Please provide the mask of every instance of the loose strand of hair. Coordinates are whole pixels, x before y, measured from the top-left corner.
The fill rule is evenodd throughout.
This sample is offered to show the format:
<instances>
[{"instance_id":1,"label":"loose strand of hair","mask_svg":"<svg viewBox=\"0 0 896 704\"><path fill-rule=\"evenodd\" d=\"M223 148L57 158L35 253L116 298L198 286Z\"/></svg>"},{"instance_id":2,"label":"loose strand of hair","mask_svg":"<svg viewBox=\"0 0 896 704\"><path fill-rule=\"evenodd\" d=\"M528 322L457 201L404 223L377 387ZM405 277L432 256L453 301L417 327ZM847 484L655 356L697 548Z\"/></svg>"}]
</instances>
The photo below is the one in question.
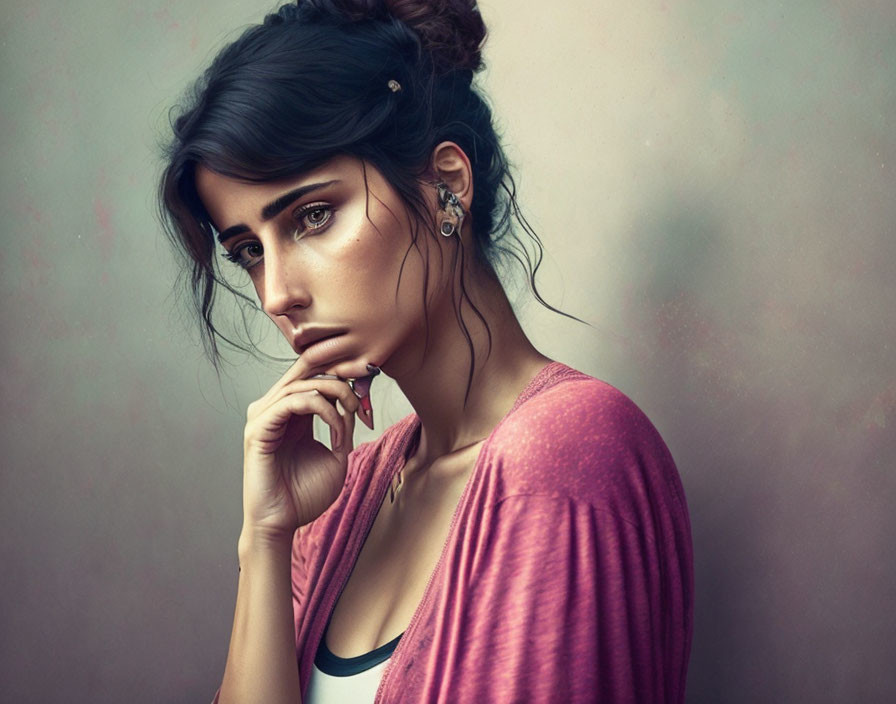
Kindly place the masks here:
<instances>
[{"instance_id":1,"label":"loose strand of hair","mask_svg":"<svg viewBox=\"0 0 896 704\"><path fill-rule=\"evenodd\" d=\"M545 300L538 289L535 277L542 263L544 254L544 248L541 240L520 209L515 195L516 187L512 177L508 175L507 179L511 186L502 180L501 187L508 196L510 207L514 217L527 235L533 242L537 251L536 260L534 266L529 258L527 250L520 244L522 250L525 254L525 265L522 258L511 252L511 254L523 267L527 274L529 284L535 298L541 305L558 314L589 326L593 327L588 323L574 315L565 312L553 306ZM510 253L506 248L502 248L503 251Z\"/></svg>"},{"instance_id":2,"label":"loose strand of hair","mask_svg":"<svg viewBox=\"0 0 896 704\"><path fill-rule=\"evenodd\" d=\"M461 295L455 307L455 311L465 336L471 355L467 386L464 402L464 408L469 399L475 368L475 350L470 333L463 315L463 303L465 299L475 314L479 318L486 330L488 341L488 350L486 354L486 360L490 357L493 345L492 335L486 319L467 292L465 281L465 266L466 254L464 246L458 231L455 262L459 261L457 254L459 252L460 272L460 281Z\"/></svg>"}]
</instances>

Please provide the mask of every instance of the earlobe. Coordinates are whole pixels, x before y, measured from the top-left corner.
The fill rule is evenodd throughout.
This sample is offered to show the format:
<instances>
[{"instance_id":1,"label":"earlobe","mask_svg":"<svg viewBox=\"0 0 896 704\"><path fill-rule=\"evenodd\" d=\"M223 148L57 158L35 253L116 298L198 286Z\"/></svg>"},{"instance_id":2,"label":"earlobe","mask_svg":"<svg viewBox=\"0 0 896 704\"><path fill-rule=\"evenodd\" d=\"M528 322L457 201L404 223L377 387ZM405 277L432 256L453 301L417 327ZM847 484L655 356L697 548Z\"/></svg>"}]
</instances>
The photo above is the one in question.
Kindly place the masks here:
<instances>
[{"instance_id":1,"label":"earlobe","mask_svg":"<svg viewBox=\"0 0 896 704\"><path fill-rule=\"evenodd\" d=\"M464 151L455 142L445 141L436 146L433 152L433 170L437 181L444 183L457 198L463 206L468 212L472 203L473 191L472 171L469 159Z\"/></svg>"},{"instance_id":2,"label":"earlobe","mask_svg":"<svg viewBox=\"0 0 896 704\"><path fill-rule=\"evenodd\" d=\"M442 219L440 226L440 232L443 236L448 237L461 232L464 219L466 212L462 204L458 198L449 188L444 182L439 182L436 186L438 197L438 202Z\"/></svg>"}]
</instances>

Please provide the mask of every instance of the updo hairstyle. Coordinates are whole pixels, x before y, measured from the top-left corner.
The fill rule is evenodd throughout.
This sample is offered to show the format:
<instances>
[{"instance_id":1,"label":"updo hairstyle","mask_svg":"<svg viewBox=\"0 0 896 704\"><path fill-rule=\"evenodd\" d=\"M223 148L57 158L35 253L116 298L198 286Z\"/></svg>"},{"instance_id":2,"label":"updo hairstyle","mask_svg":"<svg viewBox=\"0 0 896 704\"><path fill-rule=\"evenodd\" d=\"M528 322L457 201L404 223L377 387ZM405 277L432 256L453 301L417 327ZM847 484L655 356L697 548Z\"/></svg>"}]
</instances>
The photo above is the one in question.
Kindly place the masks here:
<instances>
[{"instance_id":1,"label":"updo hairstyle","mask_svg":"<svg viewBox=\"0 0 896 704\"><path fill-rule=\"evenodd\" d=\"M542 258L541 242L519 213L514 196L515 187L486 102L471 82L483 65L480 50L487 32L474 0L302 0L284 5L222 50L187 95L184 105L172 111L173 138L166 149L166 167L160 181L160 213L170 239L183 257L183 274L202 322L203 344L217 367L220 341L246 351L258 352L252 341L238 342L223 334L213 320L217 284L256 308L256 302L221 279L215 255L215 229L196 191L195 174L198 165L225 176L250 182L265 182L299 176L338 155L351 155L377 168L400 196L416 220L412 246L419 246L420 226L436 237L421 191L435 146L444 140L456 142L470 158L475 191L471 211L475 261L491 276L503 258L510 256L524 267L537 300L551 309L535 288L534 277ZM513 214L535 243L537 255L534 267L528 252L510 229ZM454 238L461 260L465 257L459 238ZM459 319L472 349L466 325L460 313ZM389 89L392 79L400 84L400 90ZM461 294L469 300L461 278Z\"/></svg>"}]
</instances>

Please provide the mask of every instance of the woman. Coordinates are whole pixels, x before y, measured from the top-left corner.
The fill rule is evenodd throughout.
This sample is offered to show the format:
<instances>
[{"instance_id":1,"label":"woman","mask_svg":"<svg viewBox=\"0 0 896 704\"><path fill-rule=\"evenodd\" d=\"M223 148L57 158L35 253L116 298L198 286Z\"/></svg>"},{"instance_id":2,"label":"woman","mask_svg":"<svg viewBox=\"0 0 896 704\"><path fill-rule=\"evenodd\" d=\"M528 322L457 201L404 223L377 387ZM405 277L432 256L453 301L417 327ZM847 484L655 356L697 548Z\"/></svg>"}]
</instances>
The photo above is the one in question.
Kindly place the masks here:
<instances>
[{"instance_id":1,"label":"woman","mask_svg":"<svg viewBox=\"0 0 896 704\"><path fill-rule=\"evenodd\" d=\"M671 456L650 422L619 390L541 355L525 337L494 271L499 255L514 255L509 215L515 211L512 182L485 103L472 84L486 30L473 1L308 0L284 6L222 51L197 86L190 104L178 118L160 193L169 231L191 266L191 280L212 353L217 354L215 247L248 272L261 306L294 348L299 358L272 388L249 408L244 438L244 523L238 547L240 575L233 631L219 701L229 702L682 702L693 611L691 545L684 496ZM370 387L380 370L394 378L416 411L374 441L353 449L354 417L373 427ZM329 424L331 450L313 438L313 416Z\"/></svg>"}]
</instances>

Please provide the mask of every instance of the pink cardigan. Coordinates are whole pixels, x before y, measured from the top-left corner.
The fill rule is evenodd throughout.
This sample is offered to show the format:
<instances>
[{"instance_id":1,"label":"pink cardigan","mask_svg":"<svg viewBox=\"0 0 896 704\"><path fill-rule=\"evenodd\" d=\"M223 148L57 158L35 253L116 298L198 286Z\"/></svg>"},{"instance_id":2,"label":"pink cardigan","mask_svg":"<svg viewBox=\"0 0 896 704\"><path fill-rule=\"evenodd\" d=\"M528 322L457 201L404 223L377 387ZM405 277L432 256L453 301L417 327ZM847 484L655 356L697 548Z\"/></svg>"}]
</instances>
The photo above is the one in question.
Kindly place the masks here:
<instances>
[{"instance_id":1,"label":"pink cardigan","mask_svg":"<svg viewBox=\"0 0 896 704\"><path fill-rule=\"evenodd\" d=\"M389 662L376 697L377 702L469 704L604 702L683 703L692 629L693 573L690 527L682 486L668 449L647 417L620 390L554 361L539 372L485 442L454 516L448 539L423 598ZM297 656L304 696L319 641L392 479L420 425L416 415L410 415L352 453L345 487L339 498L319 519L297 531L293 553L293 585Z\"/></svg>"}]
</instances>

